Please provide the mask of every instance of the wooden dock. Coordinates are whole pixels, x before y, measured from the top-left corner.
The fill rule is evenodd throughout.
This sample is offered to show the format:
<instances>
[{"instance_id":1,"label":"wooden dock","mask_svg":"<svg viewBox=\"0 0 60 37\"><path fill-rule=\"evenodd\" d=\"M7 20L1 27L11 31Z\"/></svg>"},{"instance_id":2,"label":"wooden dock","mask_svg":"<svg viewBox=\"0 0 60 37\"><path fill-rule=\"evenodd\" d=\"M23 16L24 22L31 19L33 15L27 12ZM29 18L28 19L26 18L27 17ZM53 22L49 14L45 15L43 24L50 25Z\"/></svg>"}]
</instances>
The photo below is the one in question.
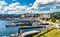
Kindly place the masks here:
<instances>
[{"instance_id":1,"label":"wooden dock","mask_svg":"<svg viewBox=\"0 0 60 37\"><path fill-rule=\"evenodd\" d=\"M46 28L46 26L18 26L18 28L22 29L29 28Z\"/></svg>"}]
</instances>

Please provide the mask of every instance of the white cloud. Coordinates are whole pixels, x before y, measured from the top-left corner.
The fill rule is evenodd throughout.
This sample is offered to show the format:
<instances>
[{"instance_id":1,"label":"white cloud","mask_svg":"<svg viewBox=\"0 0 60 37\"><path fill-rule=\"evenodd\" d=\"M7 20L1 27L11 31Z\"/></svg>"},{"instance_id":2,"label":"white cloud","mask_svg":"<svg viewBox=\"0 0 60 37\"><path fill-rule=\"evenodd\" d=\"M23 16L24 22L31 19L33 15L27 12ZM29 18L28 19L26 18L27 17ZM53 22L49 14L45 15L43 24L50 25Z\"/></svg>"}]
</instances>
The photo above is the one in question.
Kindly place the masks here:
<instances>
[{"instance_id":1,"label":"white cloud","mask_svg":"<svg viewBox=\"0 0 60 37\"><path fill-rule=\"evenodd\" d=\"M38 8L39 5L43 4L47 4L55 1L53 0L36 0L36 1L32 7L34 8Z\"/></svg>"},{"instance_id":2,"label":"white cloud","mask_svg":"<svg viewBox=\"0 0 60 37\"><path fill-rule=\"evenodd\" d=\"M6 12L10 9L9 8L7 5L4 9L5 13Z\"/></svg>"},{"instance_id":3,"label":"white cloud","mask_svg":"<svg viewBox=\"0 0 60 37\"><path fill-rule=\"evenodd\" d=\"M39 9L39 8L42 9L46 7L50 7L52 11L54 11L53 8L55 9L56 7L57 6L59 5L60 7L60 4L57 3L60 2L60 0L55 0L57 1L53 0L36 0L33 5L32 7L22 6L21 6L19 2L13 3L12 3L7 6L5 6L9 3L7 3L4 1L0 1L0 12L1 14L5 13L10 14L15 14L28 12L32 13L30 12L34 13L41 12ZM49 3L53 3L53 5L49 5ZM42 7L38 6L40 5L45 5ZM28 5L32 5L32 3L31 3ZM38 10L40 11L35 11ZM17 0L13 0L15 1ZM58 9L57 11L59 11ZM56 2L56 3L55 4L55 2ZM45 6L46 5L48 6ZM55 10L55 11L56 11L57 10Z\"/></svg>"},{"instance_id":4,"label":"white cloud","mask_svg":"<svg viewBox=\"0 0 60 37\"><path fill-rule=\"evenodd\" d=\"M26 10L27 9L27 6L20 6L20 3L19 2L13 3L8 5L8 6L3 6L6 5L6 2L3 2L4 1L0 2L1 4L0 4L1 6L0 6L0 14L5 14L6 12L7 14L15 14L16 13L16 14ZM3 2L3 3L2 2Z\"/></svg>"},{"instance_id":5,"label":"white cloud","mask_svg":"<svg viewBox=\"0 0 60 37\"><path fill-rule=\"evenodd\" d=\"M35 4L36 3L47 4L47 3L54 2L54 0L36 0Z\"/></svg>"},{"instance_id":6,"label":"white cloud","mask_svg":"<svg viewBox=\"0 0 60 37\"><path fill-rule=\"evenodd\" d=\"M32 10L33 11L33 8L35 11L36 9L40 11L39 9L39 7L40 9L47 8L48 7L51 8L51 11L52 9L56 9L55 11L59 11L56 9L56 6L58 6L59 5L60 6L60 4L57 3L60 3L60 0L36 0L33 5L33 6L28 8L27 11L29 11ZM42 7L41 5L43 5ZM54 11L54 10L53 10Z\"/></svg>"},{"instance_id":7,"label":"white cloud","mask_svg":"<svg viewBox=\"0 0 60 37\"><path fill-rule=\"evenodd\" d=\"M60 2L60 0L55 0L58 2Z\"/></svg>"},{"instance_id":8,"label":"white cloud","mask_svg":"<svg viewBox=\"0 0 60 37\"><path fill-rule=\"evenodd\" d=\"M2 7L3 6L0 6L0 10Z\"/></svg>"},{"instance_id":9,"label":"white cloud","mask_svg":"<svg viewBox=\"0 0 60 37\"><path fill-rule=\"evenodd\" d=\"M8 4L4 1L0 1L0 6Z\"/></svg>"},{"instance_id":10,"label":"white cloud","mask_svg":"<svg viewBox=\"0 0 60 37\"><path fill-rule=\"evenodd\" d=\"M9 10L14 10L15 7L20 5L20 3L18 2L14 3L13 3L8 6L9 8Z\"/></svg>"},{"instance_id":11,"label":"white cloud","mask_svg":"<svg viewBox=\"0 0 60 37\"><path fill-rule=\"evenodd\" d=\"M16 12L14 11L8 11L7 14L14 14Z\"/></svg>"},{"instance_id":12,"label":"white cloud","mask_svg":"<svg viewBox=\"0 0 60 37\"><path fill-rule=\"evenodd\" d=\"M7 10L10 10L6 13L10 14L10 11L12 15L12 12L18 14L16 13L20 13L22 11L27 9L27 6L20 6L20 3L16 2L16 3L11 4L7 7L10 9Z\"/></svg>"},{"instance_id":13,"label":"white cloud","mask_svg":"<svg viewBox=\"0 0 60 37\"><path fill-rule=\"evenodd\" d=\"M0 1L0 14L3 14L4 12L4 7L9 3L7 3L4 1Z\"/></svg>"}]
</instances>

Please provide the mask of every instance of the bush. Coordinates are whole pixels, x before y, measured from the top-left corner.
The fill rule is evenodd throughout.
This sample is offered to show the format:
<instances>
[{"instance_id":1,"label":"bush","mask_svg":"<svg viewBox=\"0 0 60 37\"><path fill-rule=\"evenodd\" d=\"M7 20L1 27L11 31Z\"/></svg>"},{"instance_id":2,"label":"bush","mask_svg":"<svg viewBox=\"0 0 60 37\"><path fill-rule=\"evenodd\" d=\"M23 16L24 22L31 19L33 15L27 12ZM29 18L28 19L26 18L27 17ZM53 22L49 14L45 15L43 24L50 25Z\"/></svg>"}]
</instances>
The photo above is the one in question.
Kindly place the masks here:
<instances>
[{"instance_id":1,"label":"bush","mask_svg":"<svg viewBox=\"0 0 60 37\"><path fill-rule=\"evenodd\" d=\"M55 18L51 18L51 22L55 22L57 20Z\"/></svg>"},{"instance_id":2,"label":"bush","mask_svg":"<svg viewBox=\"0 0 60 37\"><path fill-rule=\"evenodd\" d=\"M40 18L43 20L45 20L45 18Z\"/></svg>"},{"instance_id":3,"label":"bush","mask_svg":"<svg viewBox=\"0 0 60 37\"><path fill-rule=\"evenodd\" d=\"M45 18L46 21L51 20L49 18Z\"/></svg>"},{"instance_id":4,"label":"bush","mask_svg":"<svg viewBox=\"0 0 60 37\"><path fill-rule=\"evenodd\" d=\"M60 23L60 18L59 21Z\"/></svg>"}]
</instances>

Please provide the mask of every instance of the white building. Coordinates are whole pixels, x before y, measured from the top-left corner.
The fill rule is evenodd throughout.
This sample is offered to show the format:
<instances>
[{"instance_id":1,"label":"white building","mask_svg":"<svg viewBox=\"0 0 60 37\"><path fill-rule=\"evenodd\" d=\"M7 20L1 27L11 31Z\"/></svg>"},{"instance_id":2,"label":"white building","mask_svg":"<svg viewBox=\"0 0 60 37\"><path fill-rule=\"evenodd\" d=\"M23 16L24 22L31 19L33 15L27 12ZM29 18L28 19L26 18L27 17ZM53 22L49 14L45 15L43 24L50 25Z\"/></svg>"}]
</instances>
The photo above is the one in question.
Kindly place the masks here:
<instances>
[{"instance_id":1,"label":"white building","mask_svg":"<svg viewBox=\"0 0 60 37\"><path fill-rule=\"evenodd\" d=\"M52 18L53 16L53 14L51 13L41 13L40 16L40 18Z\"/></svg>"},{"instance_id":2,"label":"white building","mask_svg":"<svg viewBox=\"0 0 60 37\"><path fill-rule=\"evenodd\" d=\"M56 16L56 18L60 18L60 12L52 12L48 13L50 12L46 12L44 13L40 13L40 18L52 18L55 14Z\"/></svg>"}]
</instances>

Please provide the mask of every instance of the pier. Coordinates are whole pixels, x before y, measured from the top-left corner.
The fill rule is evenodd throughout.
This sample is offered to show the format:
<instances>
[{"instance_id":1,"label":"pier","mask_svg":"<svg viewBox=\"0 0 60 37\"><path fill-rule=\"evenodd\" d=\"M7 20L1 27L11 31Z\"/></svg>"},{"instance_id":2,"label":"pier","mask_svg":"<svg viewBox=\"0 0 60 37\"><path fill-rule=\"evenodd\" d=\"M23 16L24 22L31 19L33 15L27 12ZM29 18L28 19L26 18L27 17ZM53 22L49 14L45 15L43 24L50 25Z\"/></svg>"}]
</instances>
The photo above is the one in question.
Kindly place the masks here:
<instances>
[{"instance_id":1,"label":"pier","mask_svg":"<svg viewBox=\"0 0 60 37\"><path fill-rule=\"evenodd\" d=\"M21 29L32 28L46 28L46 26L17 26Z\"/></svg>"}]
</instances>

